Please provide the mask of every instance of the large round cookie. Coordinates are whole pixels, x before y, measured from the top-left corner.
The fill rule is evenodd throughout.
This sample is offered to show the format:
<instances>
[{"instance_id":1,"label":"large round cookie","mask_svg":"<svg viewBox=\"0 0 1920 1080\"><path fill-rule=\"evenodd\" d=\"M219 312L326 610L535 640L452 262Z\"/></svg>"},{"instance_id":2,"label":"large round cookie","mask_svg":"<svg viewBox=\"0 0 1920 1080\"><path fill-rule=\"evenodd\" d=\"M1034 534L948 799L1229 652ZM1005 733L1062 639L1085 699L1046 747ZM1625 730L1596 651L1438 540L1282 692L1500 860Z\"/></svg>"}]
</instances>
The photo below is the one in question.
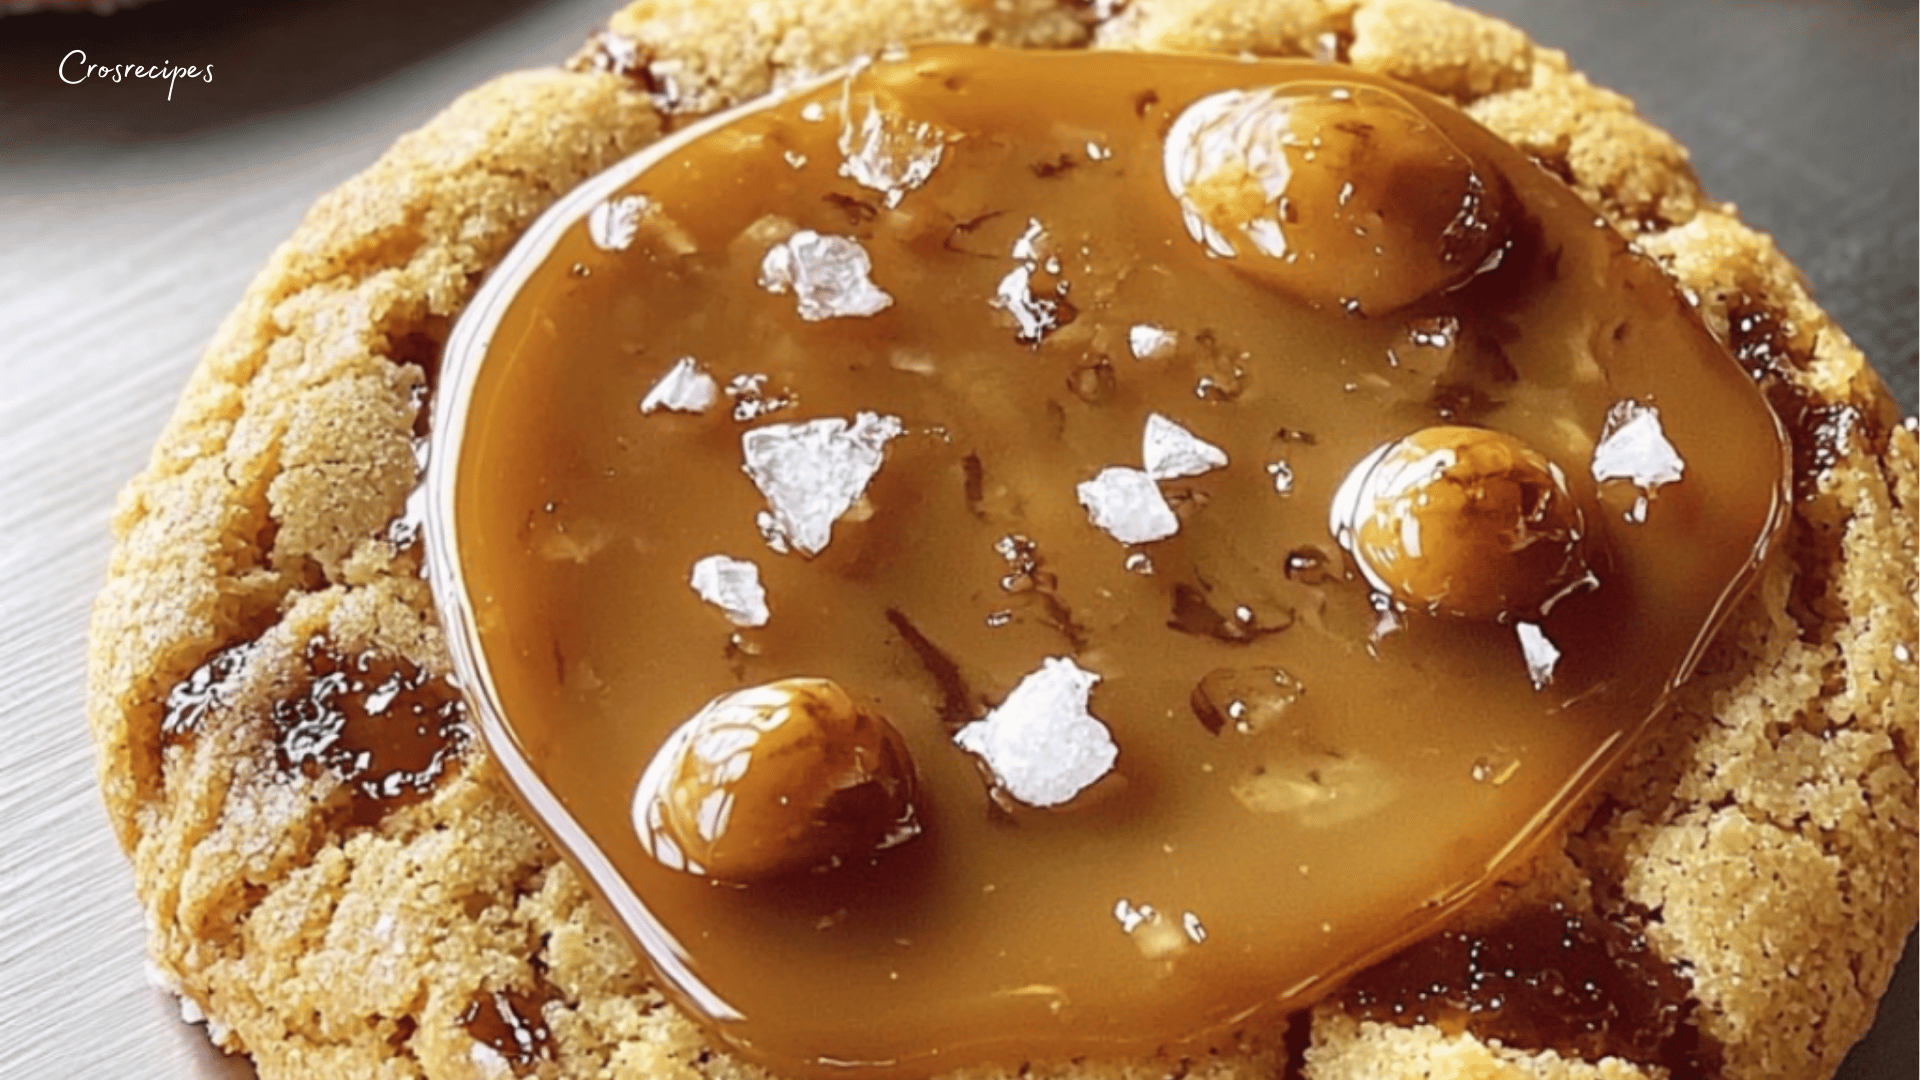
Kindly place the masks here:
<instances>
[{"instance_id":1,"label":"large round cookie","mask_svg":"<svg viewBox=\"0 0 1920 1080\"><path fill-rule=\"evenodd\" d=\"M259 278L207 354L151 464L122 500L117 556L94 622L92 711L107 798L152 919L154 960L224 1045L253 1054L264 1077L741 1074L638 978L632 955L508 794L482 748L450 723L400 799L370 798L364 769L299 740L312 710L355 709L353 662L421 686L407 698L435 710L451 700L444 647L405 527L417 466L412 450L440 342L477 283L533 216L573 184L681 122L899 40L931 38L1334 56L1441 92L1538 158L1671 269L1768 390L1796 439L1797 505L1788 551L1734 621L1671 718L1563 846L1473 921L1554 901L1600 918L1643 920L1654 951L1688 970L1696 1020L1732 1077L1827 1076L1868 1023L1915 912L1915 433L1773 247L1702 196L1677 145L1507 26L1427 0L1181 2L1079 3L900 0L883 5L683 0L630 7L565 71L511 75L472 93L319 205ZM1036 1073L1271 1075L1304 1046L1306 1076L1659 1076L1620 1058L1590 1064L1527 1048L1509 1035L1362 1024L1333 1002L1287 1040L1252 1032L1246 1056L1211 1060L1036 1064ZM341 657L348 679L315 679Z\"/></svg>"}]
</instances>

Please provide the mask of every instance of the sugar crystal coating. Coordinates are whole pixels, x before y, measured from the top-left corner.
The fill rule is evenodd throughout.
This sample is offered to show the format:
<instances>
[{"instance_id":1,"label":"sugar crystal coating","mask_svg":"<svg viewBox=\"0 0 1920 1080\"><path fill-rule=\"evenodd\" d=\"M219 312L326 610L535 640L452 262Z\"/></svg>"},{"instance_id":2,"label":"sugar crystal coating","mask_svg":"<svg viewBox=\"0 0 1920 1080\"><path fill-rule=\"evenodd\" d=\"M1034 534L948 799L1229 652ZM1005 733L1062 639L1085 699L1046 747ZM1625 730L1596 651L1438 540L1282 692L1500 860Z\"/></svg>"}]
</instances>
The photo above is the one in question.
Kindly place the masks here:
<instances>
[{"instance_id":1,"label":"sugar crystal coating","mask_svg":"<svg viewBox=\"0 0 1920 1080\"><path fill-rule=\"evenodd\" d=\"M886 443L904 433L898 418L860 412L851 423L841 418L826 418L800 423L777 424L751 429L742 435L744 469L766 498L770 509L762 520L770 543L779 549L776 536L809 556L820 553L830 540L833 523L859 499L883 462Z\"/></svg>"},{"instance_id":2,"label":"sugar crystal coating","mask_svg":"<svg viewBox=\"0 0 1920 1080\"><path fill-rule=\"evenodd\" d=\"M1030 806L1044 808L1066 803L1111 771L1119 752L1107 727L1088 712L1091 690L1101 677L1066 658L1046 658L1039 669L1024 677L1004 701L983 719L963 726L954 736L955 744L979 757L991 771L999 787L1015 799Z\"/></svg>"}]
</instances>

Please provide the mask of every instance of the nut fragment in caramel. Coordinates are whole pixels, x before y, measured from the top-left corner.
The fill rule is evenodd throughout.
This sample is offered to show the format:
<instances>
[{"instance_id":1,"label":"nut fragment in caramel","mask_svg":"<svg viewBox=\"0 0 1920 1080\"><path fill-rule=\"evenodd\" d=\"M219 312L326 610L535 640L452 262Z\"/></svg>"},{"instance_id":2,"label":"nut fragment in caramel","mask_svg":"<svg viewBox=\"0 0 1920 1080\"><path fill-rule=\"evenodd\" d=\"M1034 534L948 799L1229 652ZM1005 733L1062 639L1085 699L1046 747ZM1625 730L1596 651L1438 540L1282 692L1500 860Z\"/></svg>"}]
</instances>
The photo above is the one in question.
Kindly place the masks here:
<instances>
[{"instance_id":1,"label":"nut fragment in caramel","mask_svg":"<svg viewBox=\"0 0 1920 1080\"><path fill-rule=\"evenodd\" d=\"M1421 429L1383 447L1357 465L1336 495L1329 526L1374 588L1399 604L1433 613L1485 619L1528 619L1573 588L1592 584L1580 548L1586 525L1558 466L1512 436L1489 429L1442 425Z\"/></svg>"},{"instance_id":2,"label":"nut fragment in caramel","mask_svg":"<svg viewBox=\"0 0 1920 1080\"><path fill-rule=\"evenodd\" d=\"M1297 300L1356 313L1385 314L1462 281L1481 268L1504 238L1504 206L1496 175L1400 93L1343 80L1329 84L1305 80L1218 92L1186 107L1174 124L1163 149L1165 182L1179 203L1190 234L1213 254L1231 259L1235 268Z\"/></svg>"},{"instance_id":3,"label":"nut fragment in caramel","mask_svg":"<svg viewBox=\"0 0 1920 1080\"><path fill-rule=\"evenodd\" d=\"M948 47L916 50L679 133L563 200L495 274L457 330L436 429L434 579L484 731L521 794L582 868L675 997L734 1051L789 1075L924 1075L974 1063L1131 1053L1195 1054L1259 1032L1442 920L1544 838L1645 727L1763 557L1780 521L1784 451L1768 407L1663 276L1551 177L1442 102L1378 78L1310 63L1105 54L1046 55ZM798 679L826 679L891 725L914 772L912 842L802 851L783 873L696 874L658 861L631 813L636 790L681 726L715 698ZM1404 581L1352 561L1329 526L1336 490L1371 453L1435 428L1505 455L1457 490L1499 490L1555 557L1481 568L1482 556L1422 549ZM700 411L637 408L688 356L730 399ZM767 618L741 574L689 588L694 566L716 555L753 564ZM1429 571L1498 585L1435 606ZM1238 158L1189 153L1222 130Z\"/></svg>"},{"instance_id":4,"label":"nut fragment in caramel","mask_svg":"<svg viewBox=\"0 0 1920 1080\"><path fill-rule=\"evenodd\" d=\"M916 836L913 762L894 727L827 679L786 679L721 695L672 733L635 789L633 825L661 865L726 882L750 882L808 870L832 869L840 862L861 859Z\"/></svg>"}]
</instances>

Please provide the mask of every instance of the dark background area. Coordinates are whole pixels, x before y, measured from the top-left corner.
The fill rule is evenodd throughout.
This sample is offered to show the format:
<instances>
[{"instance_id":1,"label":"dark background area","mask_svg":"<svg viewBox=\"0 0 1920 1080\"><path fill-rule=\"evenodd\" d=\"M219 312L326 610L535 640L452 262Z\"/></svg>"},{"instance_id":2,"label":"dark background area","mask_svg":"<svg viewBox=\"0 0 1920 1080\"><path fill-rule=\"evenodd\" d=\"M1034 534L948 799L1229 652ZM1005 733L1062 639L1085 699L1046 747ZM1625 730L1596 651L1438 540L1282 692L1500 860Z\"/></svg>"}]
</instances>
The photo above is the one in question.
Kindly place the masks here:
<instances>
[{"instance_id":1,"label":"dark background area","mask_svg":"<svg viewBox=\"0 0 1920 1080\"><path fill-rule=\"evenodd\" d=\"M117 489L140 467L204 345L260 265L316 197L371 162L389 142L492 73L563 59L618 0L163 0L110 16L40 14L0 18L0 726L0 1024L0 1074L88 1079L245 1077L250 1070L218 1054L141 975L143 932L128 873L100 811L82 706L86 610L108 556L107 521ZM1468 0L1569 55L1595 82L1621 91L1689 148L1710 193L1733 202L1804 270L1817 297L1884 373L1907 414L1915 412L1917 203L1916 6L1891 0ZM1874 1032L1844 1067L1842 1080L1903 1080L1920 1073L1912 942ZM95 63L214 64L212 83L121 82L61 83L56 68L73 48Z\"/></svg>"}]
</instances>

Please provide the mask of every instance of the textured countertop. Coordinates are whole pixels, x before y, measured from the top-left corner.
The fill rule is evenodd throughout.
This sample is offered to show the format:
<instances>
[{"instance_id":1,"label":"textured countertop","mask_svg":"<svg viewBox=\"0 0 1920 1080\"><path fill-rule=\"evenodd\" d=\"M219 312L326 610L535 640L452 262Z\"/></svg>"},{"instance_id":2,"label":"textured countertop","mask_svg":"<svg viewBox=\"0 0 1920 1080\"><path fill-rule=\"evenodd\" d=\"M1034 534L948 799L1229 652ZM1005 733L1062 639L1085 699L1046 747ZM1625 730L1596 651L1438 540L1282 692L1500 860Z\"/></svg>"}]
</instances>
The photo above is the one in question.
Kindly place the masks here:
<instances>
[{"instance_id":1,"label":"textured countertop","mask_svg":"<svg viewBox=\"0 0 1920 1080\"><path fill-rule=\"evenodd\" d=\"M185 1080L252 1075L214 1050L142 976L143 930L129 875L99 806L83 712L85 618L109 551L107 523L117 489L141 466L203 346L259 266L317 196L369 163L392 139L492 73L563 58L617 0L487 0L394 4L349 0L170 0L108 17L46 14L0 19L0 928L0 1076ZM1570 55L1596 81L1624 92L1687 145L1710 192L1734 202L1805 270L1819 298L1885 373L1909 415L1916 409L1916 7L1907 0L1473 0ZM1912 942L1877 1027L1841 1073L1846 1080L1916 1076L1916 977ZM165 83L60 82L57 65L74 48L96 63L215 64L215 81Z\"/></svg>"}]
</instances>

